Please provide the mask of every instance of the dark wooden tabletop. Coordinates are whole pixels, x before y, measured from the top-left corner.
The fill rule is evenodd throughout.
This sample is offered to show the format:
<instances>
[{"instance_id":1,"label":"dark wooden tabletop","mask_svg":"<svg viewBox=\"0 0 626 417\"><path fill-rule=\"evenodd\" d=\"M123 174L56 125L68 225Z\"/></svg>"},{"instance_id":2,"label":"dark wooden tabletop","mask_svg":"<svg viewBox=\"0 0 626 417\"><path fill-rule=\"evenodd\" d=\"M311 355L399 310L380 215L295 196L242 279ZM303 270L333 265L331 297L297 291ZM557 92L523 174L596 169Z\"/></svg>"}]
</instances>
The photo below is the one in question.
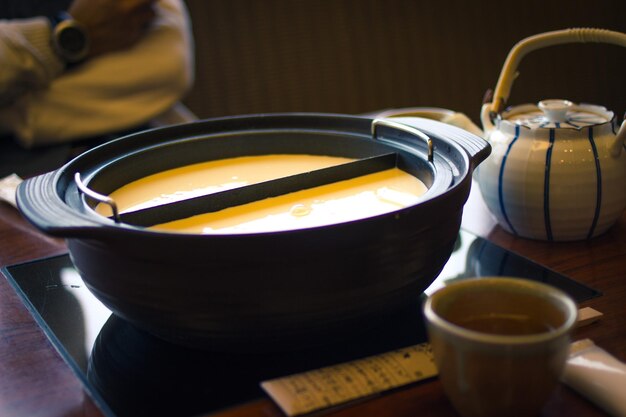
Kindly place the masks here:
<instances>
[{"instance_id":1,"label":"dark wooden tabletop","mask_svg":"<svg viewBox=\"0 0 626 417\"><path fill-rule=\"evenodd\" d=\"M484 206L475 186L465 209L463 227L505 248L535 261L600 291L604 294L581 305L590 306L605 314L599 322L577 329L574 338L589 338L622 361L626 360L626 211L609 233L589 241L566 243L549 243L516 238L508 234L496 225ZM15 417L102 416L101 412L83 388L82 384L49 341L6 279L0 276L0 417ZM326 415L339 416L457 416L445 396L437 379L405 387L369 400L344 408L333 410ZM48 256L64 253L66 249L63 241L44 236L28 224L14 208L0 201L0 267ZM565 386L559 386L542 412L546 416L600 416L605 415L600 409ZM223 417L283 416L282 412L268 397L225 410L216 415Z\"/></svg>"}]
</instances>

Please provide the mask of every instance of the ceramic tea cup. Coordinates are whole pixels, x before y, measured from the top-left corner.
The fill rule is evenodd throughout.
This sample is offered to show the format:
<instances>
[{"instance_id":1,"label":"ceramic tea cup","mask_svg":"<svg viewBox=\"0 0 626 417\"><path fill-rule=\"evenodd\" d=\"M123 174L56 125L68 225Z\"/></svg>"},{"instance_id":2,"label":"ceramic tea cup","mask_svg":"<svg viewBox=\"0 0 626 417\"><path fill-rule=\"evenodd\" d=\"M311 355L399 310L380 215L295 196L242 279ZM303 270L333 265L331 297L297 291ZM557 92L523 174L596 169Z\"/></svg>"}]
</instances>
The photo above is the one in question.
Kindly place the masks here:
<instances>
[{"instance_id":1,"label":"ceramic tea cup","mask_svg":"<svg viewBox=\"0 0 626 417\"><path fill-rule=\"evenodd\" d=\"M486 277L467 279L450 284L432 294L425 302L424 311L429 337L442 385L453 406L463 417L512 416L537 416L557 384L567 357L571 331L577 319L577 308L573 300L560 290L542 283L519 278Z\"/></svg>"}]
</instances>

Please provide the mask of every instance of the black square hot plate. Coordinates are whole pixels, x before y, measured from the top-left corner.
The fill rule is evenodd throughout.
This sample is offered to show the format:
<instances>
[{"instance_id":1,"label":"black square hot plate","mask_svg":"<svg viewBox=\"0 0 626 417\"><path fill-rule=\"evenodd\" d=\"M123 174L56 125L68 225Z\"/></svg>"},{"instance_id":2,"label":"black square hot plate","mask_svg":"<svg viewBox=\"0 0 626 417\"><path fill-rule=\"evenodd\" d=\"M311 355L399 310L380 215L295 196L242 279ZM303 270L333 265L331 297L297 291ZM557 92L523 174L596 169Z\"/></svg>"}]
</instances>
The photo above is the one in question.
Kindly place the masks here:
<instances>
[{"instance_id":1,"label":"black square hot plate","mask_svg":"<svg viewBox=\"0 0 626 417\"><path fill-rule=\"evenodd\" d=\"M90 293L73 266L67 254L6 267L3 271L56 348L82 381L106 416L166 415L189 416L211 412L258 398L264 395L259 385L260 381L380 353L423 342L426 338L419 304L394 313L341 341L320 344L305 350L257 354L236 354L204 351L173 345L140 330L115 316ZM443 270L426 292L430 293L448 281L476 276L508 276L525 277L559 287L579 302L601 295L597 291L493 244L466 231L461 230L454 251Z\"/></svg>"}]
</instances>

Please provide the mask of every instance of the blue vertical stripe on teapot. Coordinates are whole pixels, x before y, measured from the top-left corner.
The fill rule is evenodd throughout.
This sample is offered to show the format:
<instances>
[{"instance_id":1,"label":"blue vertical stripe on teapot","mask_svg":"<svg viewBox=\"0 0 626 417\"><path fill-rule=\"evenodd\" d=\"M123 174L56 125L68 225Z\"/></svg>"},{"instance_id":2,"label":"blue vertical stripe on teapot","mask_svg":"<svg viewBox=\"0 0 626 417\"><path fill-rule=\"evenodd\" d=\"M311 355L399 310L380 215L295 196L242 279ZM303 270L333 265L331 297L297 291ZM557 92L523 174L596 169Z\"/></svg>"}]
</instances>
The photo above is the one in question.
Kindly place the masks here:
<instances>
[{"instance_id":1,"label":"blue vertical stripe on teapot","mask_svg":"<svg viewBox=\"0 0 626 417\"><path fill-rule=\"evenodd\" d=\"M492 146L492 154L477 170L475 175L486 204L504 229L518 236L549 241L566 241L588 239L604 233L616 222L626 206L626 121L620 129L614 113L601 106L588 104L575 104L566 100L544 100L535 105L528 104L513 107L495 115L490 105L483 106L481 117L486 138Z\"/></svg>"}]
</instances>

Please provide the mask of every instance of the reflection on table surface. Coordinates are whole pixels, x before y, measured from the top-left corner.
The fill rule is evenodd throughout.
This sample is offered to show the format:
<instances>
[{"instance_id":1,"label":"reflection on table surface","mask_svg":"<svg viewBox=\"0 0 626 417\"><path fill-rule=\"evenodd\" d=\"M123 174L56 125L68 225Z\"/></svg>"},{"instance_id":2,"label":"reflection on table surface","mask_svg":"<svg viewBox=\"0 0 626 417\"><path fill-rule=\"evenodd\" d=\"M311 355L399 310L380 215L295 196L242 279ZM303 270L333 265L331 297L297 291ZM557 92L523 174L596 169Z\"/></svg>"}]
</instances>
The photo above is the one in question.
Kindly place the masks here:
<instances>
[{"instance_id":1,"label":"reflection on table surface","mask_svg":"<svg viewBox=\"0 0 626 417\"><path fill-rule=\"evenodd\" d=\"M153 415L191 415L218 409L262 396L258 383L263 380L380 353L426 341L419 304L394 312L351 333L341 340L325 341L306 350L261 354L234 354L201 351L173 345L138 329L115 316L91 294L72 265L68 256L64 255L9 267L5 270L39 322L64 357L94 395L103 399L117 416L149 413ZM567 292L579 302L600 295L596 291L503 249L462 229L449 261L438 277L427 290L426 295L451 281L476 276L513 276L526 277L557 286Z\"/></svg>"}]
</instances>

